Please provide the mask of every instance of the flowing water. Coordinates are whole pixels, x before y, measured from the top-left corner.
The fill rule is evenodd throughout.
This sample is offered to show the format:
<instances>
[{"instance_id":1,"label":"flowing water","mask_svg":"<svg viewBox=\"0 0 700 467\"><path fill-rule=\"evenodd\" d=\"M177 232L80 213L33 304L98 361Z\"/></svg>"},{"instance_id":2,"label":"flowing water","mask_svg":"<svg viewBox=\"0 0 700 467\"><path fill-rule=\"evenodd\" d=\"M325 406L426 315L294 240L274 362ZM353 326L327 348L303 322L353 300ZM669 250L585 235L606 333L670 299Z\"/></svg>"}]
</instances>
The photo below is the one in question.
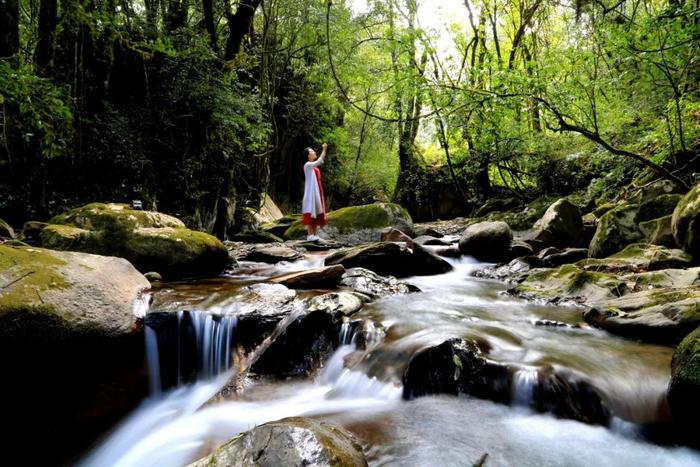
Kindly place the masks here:
<instances>
[{"instance_id":1,"label":"flowing water","mask_svg":"<svg viewBox=\"0 0 700 467\"><path fill-rule=\"evenodd\" d=\"M422 289L421 293L389 297L366 306L352 319L363 319L363 326L353 327L346 322L339 331L341 345L314 380L251 381L236 401L205 404L231 376L231 336L237 321L231 316L219 317L241 308L230 300L245 286L275 275L320 266L323 256L315 255L295 263L272 266L244 263L238 276L195 283L167 284L154 295L158 309L199 309L188 321L196 337L198 382L161 393L157 371L164 358L158 352L159 333L147 328L146 334L153 395L82 463L87 466L182 466L202 456L237 433L268 421L296 415L311 416L344 425L363 440L370 465L452 466L470 465L484 459L484 465L560 466L700 466L700 453L687 448L662 446L651 443L641 435L640 425L668 421L665 393L670 374L671 348L622 339L582 324L580 309L532 304L503 294L504 285L468 276L478 264L468 259L452 260L455 270L448 274L408 279ZM519 369L513 374L512 405L506 406L467 396L428 396L409 401L402 400L401 374L414 351L453 337L477 338L489 347L489 358ZM551 369L586 379L598 389L615 416L610 427L593 426L529 411L539 371ZM363 350L355 348L358 341L363 341Z\"/></svg>"}]
</instances>

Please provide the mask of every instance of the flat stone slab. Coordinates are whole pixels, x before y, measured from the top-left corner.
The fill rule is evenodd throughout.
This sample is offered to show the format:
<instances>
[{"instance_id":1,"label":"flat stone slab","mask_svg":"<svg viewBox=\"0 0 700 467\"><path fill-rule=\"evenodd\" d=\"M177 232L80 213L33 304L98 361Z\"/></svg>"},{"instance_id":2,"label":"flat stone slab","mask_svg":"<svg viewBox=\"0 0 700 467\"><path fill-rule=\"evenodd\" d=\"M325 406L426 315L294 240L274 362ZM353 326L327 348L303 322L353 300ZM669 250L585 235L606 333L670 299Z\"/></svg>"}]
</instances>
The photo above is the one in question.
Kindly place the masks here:
<instances>
[{"instance_id":1,"label":"flat stone slab","mask_svg":"<svg viewBox=\"0 0 700 467\"><path fill-rule=\"evenodd\" d=\"M341 265L329 266L296 272L287 274L273 278L270 281L277 284L281 284L290 288L301 289L308 288L331 287L336 286L345 272L345 268Z\"/></svg>"}]
</instances>

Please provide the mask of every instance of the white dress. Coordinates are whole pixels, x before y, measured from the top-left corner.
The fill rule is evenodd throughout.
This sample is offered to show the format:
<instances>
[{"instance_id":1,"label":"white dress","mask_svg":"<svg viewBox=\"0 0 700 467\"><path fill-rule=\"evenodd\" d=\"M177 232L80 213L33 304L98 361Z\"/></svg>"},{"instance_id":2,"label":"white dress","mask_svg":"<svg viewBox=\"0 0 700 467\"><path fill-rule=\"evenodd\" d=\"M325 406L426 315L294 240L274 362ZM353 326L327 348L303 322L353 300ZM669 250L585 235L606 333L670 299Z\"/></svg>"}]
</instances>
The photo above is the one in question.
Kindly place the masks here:
<instances>
[{"instance_id":1,"label":"white dress","mask_svg":"<svg viewBox=\"0 0 700 467\"><path fill-rule=\"evenodd\" d=\"M323 156L322 156L313 162L308 162L304 164L305 186L302 204L302 214L309 213L313 219L325 212L316 176L314 169L323 163Z\"/></svg>"}]
</instances>

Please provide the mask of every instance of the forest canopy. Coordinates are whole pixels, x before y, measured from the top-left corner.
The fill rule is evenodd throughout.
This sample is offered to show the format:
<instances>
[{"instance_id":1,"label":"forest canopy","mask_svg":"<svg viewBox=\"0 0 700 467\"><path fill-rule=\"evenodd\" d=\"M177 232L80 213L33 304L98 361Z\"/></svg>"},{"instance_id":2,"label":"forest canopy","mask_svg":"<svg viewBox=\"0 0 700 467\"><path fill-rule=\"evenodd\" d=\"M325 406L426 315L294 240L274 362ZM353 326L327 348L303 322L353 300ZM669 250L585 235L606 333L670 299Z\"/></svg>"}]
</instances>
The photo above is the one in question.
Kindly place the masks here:
<instances>
[{"instance_id":1,"label":"forest canopy","mask_svg":"<svg viewBox=\"0 0 700 467\"><path fill-rule=\"evenodd\" d=\"M546 195L579 193L581 203L593 206L642 170L687 187L698 170L700 106L699 90L700 10L697 1L635 0L569 1L529 0L426 1L174 0L8 0L0 3L0 103L2 107L0 161L0 216L12 222L44 217L85 202L143 200L146 206L181 216L194 226L211 229L223 207L258 207L263 193L270 193L283 207L296 212L301 194L301 150L328 141L331 155L325 170L330 207L393 199L406 207L417 220L471 214L493 196L528 201ZM427 13L438 3L462 14L427 21Z\"/></svg>"}]
</instances>

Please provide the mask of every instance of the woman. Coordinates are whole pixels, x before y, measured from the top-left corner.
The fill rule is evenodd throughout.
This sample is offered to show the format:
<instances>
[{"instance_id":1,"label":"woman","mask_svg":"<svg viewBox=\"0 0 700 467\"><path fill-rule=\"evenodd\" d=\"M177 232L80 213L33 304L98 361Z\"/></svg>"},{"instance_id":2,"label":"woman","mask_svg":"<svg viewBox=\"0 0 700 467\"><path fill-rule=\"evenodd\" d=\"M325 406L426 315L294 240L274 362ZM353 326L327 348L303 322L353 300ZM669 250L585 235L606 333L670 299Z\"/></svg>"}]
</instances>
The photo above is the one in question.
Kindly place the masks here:
<instances>
[{"instance_id":1,"label":"woman","mask_svg":"<svg viewBox=\"0 0 700 467\"><path fill-rule=\"evenodd\" d=\"M325 214L326 210L319 166L323 163L327 150L327 144L323 143L320 157L317 157L316 153L310 146L303 151L308 160L304 165L305 185L304 194L302 204L302 224L306 226L308 234L307 240L313 241L320 240L316 234L317 228L325 226L327 222Z\"/></svg>"}]
</instances>

